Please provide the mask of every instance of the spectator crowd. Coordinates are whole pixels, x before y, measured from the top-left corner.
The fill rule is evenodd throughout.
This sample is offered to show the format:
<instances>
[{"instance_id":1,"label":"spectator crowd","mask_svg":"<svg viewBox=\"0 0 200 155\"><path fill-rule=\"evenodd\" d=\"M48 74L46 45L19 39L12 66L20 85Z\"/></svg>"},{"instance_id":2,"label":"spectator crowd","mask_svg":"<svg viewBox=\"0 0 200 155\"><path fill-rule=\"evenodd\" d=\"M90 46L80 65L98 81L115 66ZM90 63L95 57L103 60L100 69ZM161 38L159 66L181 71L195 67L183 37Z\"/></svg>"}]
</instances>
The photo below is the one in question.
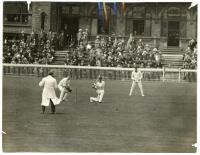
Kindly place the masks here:
<instances>
[{"instance_id":1,"label":"spectator crowd","mask_svg":"<svg viewBox=\"0 0 200 155\"><path fill-rule=\"evenodd\" d=\"M65 64L68 65L92 66L113 67L136 67L134 66L141 67L161 67L161 55L157 48L151 49L151 47L147 44L146 46L140 38L138 41L134 39L133 35L131 34L127 41L123 38L122 37L108 36L96 36L96 38L94 42L89 42L88 39L88 34L87 30L82 32L82 28L81 30L80 28L77 36L78 40L78 45L75 47L69 48L67 53L65 57Z\"/></svg>"},{"instance_id":2,"label":"spectator crowd","mask_svg":"<svg viewBox=\"0 0 200 155\"><path fill-rule=\"evenodd\" d=\"M28 36L27 37L23 31L18 39L15 39L9 40L6 38L4 39L3 48L3 61L4 63L21 64L50 64L54 61L55 57L56 43L55 35L54 34L50 32L46 34L45 32L41 31L38 35L33 32Z\"/></svg>"},{"instance_id":3,"label":"spectator crowd","mask_svg":"<svg viewBox=\"0 0 200 155\"><path fill-rule=\"evenodd\" d=\"M3 48L3 63L24 64L52 64L55 59L55 50L67 50L64 61L65 65L95 66L110 67L135 67L135 66L143 68L155 68L162 67L161 61L162 57L158 49L156 48L151 48L148 44L144 44L143 39L135 39L132 33L128 39L121 37L116 37L115 35L107 36L96 36L95 41L89 41L89 36L88 29L82 30L80 28L77 34L77 39L73 39L69 40L65 35L64 31L57 33L49 31L48 34L41 30L39 34L33 32L29 35L25 35L23 31L18 39L9 40L6 38L4 39ZM189 41L188 47L185 52L183 56L183 68L189 69L196 69L197 63L197 41L193 39Z\"/></svg>"},{"instance_id":4,"label":"spectator crowd","mask_svg":"<svg viewBox=\"0 0 200 155\"><path fill-rule=\"evenodd\" d=\"M41 31L38 35L33 30L29 36L22 31L20 35L16 37L11 39L5 38L3 44L3 61L4 63L23 64L51 64L55 59L55 51L58 50L63 50L65 47L70 48L74 47L77 42L78 41L64 32L66 31L61 31L60 33L48 31L50 32L46 33L42 30ZM85 38L87 37L86 32L80 32L83 33ZM84 38L80 38L80 40L82 39Z\"/></svg>"},{"instance_id":5,"label":"spectator crowd","mask_svg":"<svg viewBox=\"0 0 200 155\"><path fill-rule=\"evenodd\" d=\"M183 56L183 68L186 69L196 69L197 67L197 41L195 39L191 39L188 44L188 46Z\"/></svg>"},{"instance_id":6,"label":"spectator crowd","mask_svg":"<svg viewBox=\"0 0 200 155\"><path fill-rule=\"evenodd\" d=\"M118 37L114 36L96 36L95 42L89 42L88 35L88 29L83 30L79 29L77 36L77 40L70 40L65 36L65 32L61 31L59 34L50 32L46 33L42 30L38 35L33 32L27 36L22 32L19 39L15 39L9 40L6 38L4 39L3 54L3 63L24 64L50 64L54 61L55 57L55 50L63 50L64 48L68 51L65 57L65 64L68 65L94 66L115 67L132 67L136 66L141 67L161 67L161 56L157 48L151 49L149 45L145 45L141 39L135 40L131 33L127 41L123 38Z\"/></svg>"}]
</instances>

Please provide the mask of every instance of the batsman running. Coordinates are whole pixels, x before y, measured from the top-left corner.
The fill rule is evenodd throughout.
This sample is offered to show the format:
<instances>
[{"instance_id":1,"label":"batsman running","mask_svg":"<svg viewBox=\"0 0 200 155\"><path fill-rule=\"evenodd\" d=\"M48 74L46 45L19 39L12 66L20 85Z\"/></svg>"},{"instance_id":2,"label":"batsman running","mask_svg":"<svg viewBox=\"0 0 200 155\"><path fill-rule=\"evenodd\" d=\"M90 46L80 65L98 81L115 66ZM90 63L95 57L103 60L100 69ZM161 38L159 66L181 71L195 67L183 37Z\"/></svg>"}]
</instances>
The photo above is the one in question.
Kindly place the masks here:
<instances>
[{"instance_id":1,"label":"batsman running","mask_svg":"<svg viewBox=\"0 0 200 155\"><path fill-rule=\"evenodd\" d=\"M105 81L102 80L102 76L99 76L98 80L93 84L93 88L96 89L97 97L90 97L90 102L96 101L97 102L101 103L104 95Z\"/></svg>"},{"instance_id":2,"label":"batsman running","mask_svg":"<svg viewBox=\"0 0 200 155\"><path fill-rule=\"evenodd\" d=\"M68 93L69 93L73 92L72 91L70 87L70 76L68 75L60 81L58 85L58 87L60 91L59 103L60 103L65 100L66 102L67 100Z\"/></svg>"},{"instance_id":3,"label":"batsman running","mask_svg":"<svg viewBox=\"0 0 200 155\"><path fill-rule=\"evenodd\" d=\"M136 66L132 73L131 77L132 81L132 85L130 91L129 96L131 96L134 88L136 84L137 83L140 89L141 95L142 96L144 96L142 84L141 80L143 75L142 74L140 70L138 71L137 67Z\"/></svg>"}]
</instances>

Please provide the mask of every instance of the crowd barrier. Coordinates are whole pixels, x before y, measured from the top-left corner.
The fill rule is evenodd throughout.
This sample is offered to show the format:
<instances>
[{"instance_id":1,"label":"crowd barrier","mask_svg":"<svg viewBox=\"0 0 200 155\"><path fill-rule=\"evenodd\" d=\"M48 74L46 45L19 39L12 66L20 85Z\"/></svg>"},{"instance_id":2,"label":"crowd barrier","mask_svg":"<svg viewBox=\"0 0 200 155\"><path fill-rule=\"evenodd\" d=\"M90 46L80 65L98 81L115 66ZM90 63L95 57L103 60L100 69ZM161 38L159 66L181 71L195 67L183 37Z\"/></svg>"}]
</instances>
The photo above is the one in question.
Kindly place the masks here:
<instances>
[{"instance_id":1,"label":"crowd barrier","mask_svg":"<svg viewBox=\"0 0 200 155\"><path fill-rule=\"evenodd\" d=\"M101 74L105 79L116 80L130 80L131 78L131 73L133 70L133 68L110 67L104 67L82 66L77 66L55 65L45 65L25 64L3 64L3 75L6 76L10 75L11 76L28 76L43 77L47 75L49 70L54 70L54 76L57 77L62 77L66 75L66 74L70 74L71 78L74 79L88 79L92 80L97 79L97 77ZM139 68L143 74L143 80L150 81L152 80L165 81L171 80L180 82L183 81L196 82L197 78L197 71L195 70L188 69L162 68Z\"/></svg>"}]
</instances>

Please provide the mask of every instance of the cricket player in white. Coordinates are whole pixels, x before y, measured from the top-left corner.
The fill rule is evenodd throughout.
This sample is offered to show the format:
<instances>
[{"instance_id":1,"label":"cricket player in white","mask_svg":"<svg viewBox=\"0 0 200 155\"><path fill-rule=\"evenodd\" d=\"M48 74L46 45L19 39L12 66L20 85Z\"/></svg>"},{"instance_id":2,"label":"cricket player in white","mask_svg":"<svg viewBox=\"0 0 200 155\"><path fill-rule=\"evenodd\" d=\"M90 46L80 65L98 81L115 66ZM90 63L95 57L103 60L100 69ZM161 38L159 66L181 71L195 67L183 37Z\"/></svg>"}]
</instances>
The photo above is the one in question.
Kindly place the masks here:
<instances>
[{"instance_id":1,"label":"cricket player in white","mask_svg":"<svg viewBox=\"0 0 200 155\"><path fill-rule=\"evenodd\" d=\"M138 71L137 66L134 71L132 73L131 78L133 81L132 80L132 85L130 91L129 96L131 96L134 88L136 84L137 83L140 89L141 95L144 96L142 84L141 80L143 75L142 75L141 71Z\"/></svg>"},{"instance_id":2,"label":"cricket player in white","mask_svg":"<svg viewBox=\"0 0 200 155\"><path fill-rule=\"evenodd\" d=\"M70 76L68 76L64 78L59 82L58 87L60 91L60 95L59 100L60 103L65 100L66 101L67 101L67 97L69 92L70 86Z\"/></svg>"},{"instance_id":3,"label":"cricket player in white","mask_svg":"<svg viewBox=\"0 0 200 155\"><path fill-rule=\"evenodd\" d=\"M96 89L97 97L90 97L90 102L96 101L97 102L101 103L104 95L105 81L103 81L101 76L100 76L97 81L98 82L94 83L94 88Z\"/></svg>"}]
</instances>

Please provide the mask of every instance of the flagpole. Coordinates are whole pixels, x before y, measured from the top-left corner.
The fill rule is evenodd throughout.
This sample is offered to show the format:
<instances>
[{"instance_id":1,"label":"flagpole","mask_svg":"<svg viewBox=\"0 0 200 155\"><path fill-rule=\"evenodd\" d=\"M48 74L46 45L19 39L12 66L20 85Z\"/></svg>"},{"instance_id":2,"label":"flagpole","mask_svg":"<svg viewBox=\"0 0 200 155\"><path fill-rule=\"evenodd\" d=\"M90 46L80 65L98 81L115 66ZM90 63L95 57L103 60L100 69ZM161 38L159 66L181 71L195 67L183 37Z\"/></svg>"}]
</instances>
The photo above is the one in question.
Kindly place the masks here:
<instances>
[{"instance_id":1,"label":"flagpole","mask_svg":"<svg viewBox=\"0 0 200 155\"><path fill-rule=\"evenodd\" d=\"M124 16L125 10L125 2L122 2L122 11L121 9L122 13L122 16Z\"/></svg>"},{"instance_id":2,"label":"flagpole","mask_svg":"<svg viewBox=\"0 0 200 155\"><path fill-rule=\"evenodd\" d=\"M103 3L104 12L106 23L108 19L107 12L106 3L104 1Z\"/></svg>"}]
</instances>

